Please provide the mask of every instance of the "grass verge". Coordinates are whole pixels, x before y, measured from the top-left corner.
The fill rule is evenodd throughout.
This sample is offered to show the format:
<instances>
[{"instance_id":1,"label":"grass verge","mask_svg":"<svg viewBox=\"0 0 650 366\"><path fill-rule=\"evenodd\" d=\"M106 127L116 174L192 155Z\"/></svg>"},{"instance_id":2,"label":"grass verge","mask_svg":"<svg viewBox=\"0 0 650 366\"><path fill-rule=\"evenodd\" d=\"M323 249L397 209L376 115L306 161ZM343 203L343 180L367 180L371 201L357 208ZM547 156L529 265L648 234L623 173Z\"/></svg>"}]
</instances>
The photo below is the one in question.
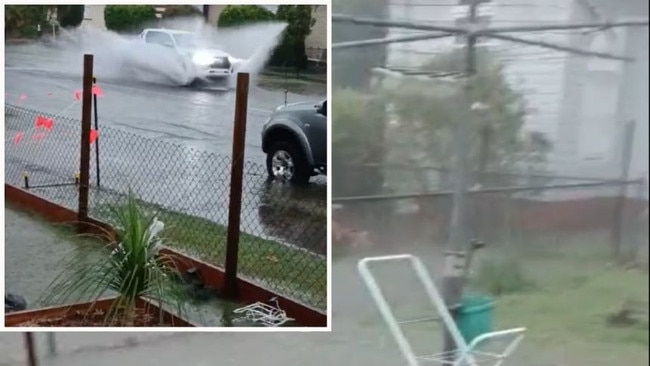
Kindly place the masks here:
<instances>
[{"instance_id":1,"label":"grass verge","mask_svg":"<svg viewBox=\"0 0 650 366\"><path fill-rule=\"evenodd\" d=\"M277 242L242 232L240 236L238 269L240 275L262 284L277 292L318 308L325 308L327 301L327 262L325 257ZM144 207L158 212L158 219L165 224L165 229L161 235L164 239L165 245L213 265L223 268L225 263L227 231L227 227L206 219L165 209L145 202ZM93 211L95 218L114 223L108 205L98 205Z\"/></svg>"}]
</instances>

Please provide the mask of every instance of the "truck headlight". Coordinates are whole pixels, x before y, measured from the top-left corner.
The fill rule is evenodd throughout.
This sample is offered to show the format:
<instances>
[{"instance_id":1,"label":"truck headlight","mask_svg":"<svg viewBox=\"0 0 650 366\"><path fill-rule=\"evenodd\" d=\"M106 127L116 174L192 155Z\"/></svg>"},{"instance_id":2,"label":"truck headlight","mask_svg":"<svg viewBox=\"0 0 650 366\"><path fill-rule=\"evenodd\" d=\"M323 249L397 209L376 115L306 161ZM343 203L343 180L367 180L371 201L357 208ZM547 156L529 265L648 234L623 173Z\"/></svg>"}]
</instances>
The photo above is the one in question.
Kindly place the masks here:
<instances>
[{"instance_id":1,"label":"truck headlight","mask_svg":"<svg viewBox=\"0 0 650 366\"><path fill-rule=\"evenodd\" d=\"M194 64L201 66L207 66L211 64L214 60L214 56L208 53L198 52L193 55L192 60Z\"/></svg>"}]
</instances>

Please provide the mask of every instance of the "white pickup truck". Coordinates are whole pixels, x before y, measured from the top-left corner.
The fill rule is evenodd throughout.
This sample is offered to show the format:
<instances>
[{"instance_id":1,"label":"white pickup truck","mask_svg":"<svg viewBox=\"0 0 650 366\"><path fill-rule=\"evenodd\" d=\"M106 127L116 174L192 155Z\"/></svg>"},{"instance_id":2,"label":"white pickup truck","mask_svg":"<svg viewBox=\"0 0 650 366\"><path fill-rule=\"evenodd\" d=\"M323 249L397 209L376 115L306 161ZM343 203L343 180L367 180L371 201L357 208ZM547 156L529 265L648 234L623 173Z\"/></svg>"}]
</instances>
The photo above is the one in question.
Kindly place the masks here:
<instances>
[{"instance_id":1,"label":"white pickup truck","mask_svg":"<svg viewBox=\"0 0 650 366\"><path fill-rule=\"evenodd\" d=\"M208 80L219 80L234 75L237 69L244 61L233 57L229 54L221 50L214 48L201 47L199 38L196 34L185 31L160 28L150 28L144 30L139 36L140 39L148 44L155 45L172 49L178 54L183 57L183 61L193 67L197 79Z\"/></svg>"}]
</instances>

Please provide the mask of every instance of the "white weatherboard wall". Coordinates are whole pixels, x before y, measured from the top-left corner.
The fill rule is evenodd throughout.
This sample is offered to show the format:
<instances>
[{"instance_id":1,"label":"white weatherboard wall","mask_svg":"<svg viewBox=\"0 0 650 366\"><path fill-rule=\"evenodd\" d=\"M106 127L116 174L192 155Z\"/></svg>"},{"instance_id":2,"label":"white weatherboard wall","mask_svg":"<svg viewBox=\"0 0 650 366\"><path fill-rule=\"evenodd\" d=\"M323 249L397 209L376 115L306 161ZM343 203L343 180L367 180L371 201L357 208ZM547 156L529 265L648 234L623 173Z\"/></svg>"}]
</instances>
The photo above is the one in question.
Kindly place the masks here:
<instances>
[{"instance_id":1,"label":"white weatherboard wall","mask_svg":"<svg viewBox=\"0 0 650 366\"><path fill-rule=\"evenodd\" d=\"M623 134L625 121L635 121L636 126L633 144L629 178L647 177L648 164L648 28L619 28L602 33L598 33L585 45L578 45L597 51L629 56L636 60L630 63L591 58L573 57L568 61L565 73L564 96L564 113L559 122L558 153L562 158L556 164L557 171L564 174L614 178L618 178L622 170ZM602 2L602 13L609 19L633 18L639 16L643 7L643 1L635 0L619 1L614 8L605 8ZM575 11L575 21L587 21L594 20ZM647 16L647 1L645 1L646 14Z\"/></svg>"},{"instance_id":2,"label":"white weatherboard wall","mask_svg":"<svg viewBox=\"0 0 650 366\"><path fill-rule=\"evenodd\" d=\"M625 52L635 58L635 62L627 65L629 68L624 76L621 91L621 100L618 121L623 122L627 120L635 121L635 130L630 171L630 178L645 178L647 183L648 177L649 151L649 124L648 97L649 58L648 47L649 37L647 28L637 28L628 30ZM644 194L647 200L648 194L648 186L646 185ZM617 146L620 152L621 147ZM621 159L617 154L616 158Z\"/></svg>"}]
</instances>

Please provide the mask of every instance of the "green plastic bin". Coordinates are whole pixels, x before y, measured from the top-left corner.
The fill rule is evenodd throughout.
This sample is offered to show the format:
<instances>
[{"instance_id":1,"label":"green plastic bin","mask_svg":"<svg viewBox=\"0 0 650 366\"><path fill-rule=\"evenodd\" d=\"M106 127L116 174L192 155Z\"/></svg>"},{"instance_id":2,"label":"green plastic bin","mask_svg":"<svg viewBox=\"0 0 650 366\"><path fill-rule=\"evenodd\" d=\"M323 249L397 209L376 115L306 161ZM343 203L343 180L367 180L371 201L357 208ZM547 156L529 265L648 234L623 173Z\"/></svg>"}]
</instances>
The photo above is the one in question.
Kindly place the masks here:
<instances>
[{"instance_id":1,"label":"green plastic bin","mask_svg":"<svg viewBox=\"0 0 650 366\"><path fill-rule=\"evenodd\" d=\"M481 335L492 331L494 302L490 297L479 295L464 296L460 307L457 312L456 324L462 336L468 344Z\"/></svg>"}]
</instances>

